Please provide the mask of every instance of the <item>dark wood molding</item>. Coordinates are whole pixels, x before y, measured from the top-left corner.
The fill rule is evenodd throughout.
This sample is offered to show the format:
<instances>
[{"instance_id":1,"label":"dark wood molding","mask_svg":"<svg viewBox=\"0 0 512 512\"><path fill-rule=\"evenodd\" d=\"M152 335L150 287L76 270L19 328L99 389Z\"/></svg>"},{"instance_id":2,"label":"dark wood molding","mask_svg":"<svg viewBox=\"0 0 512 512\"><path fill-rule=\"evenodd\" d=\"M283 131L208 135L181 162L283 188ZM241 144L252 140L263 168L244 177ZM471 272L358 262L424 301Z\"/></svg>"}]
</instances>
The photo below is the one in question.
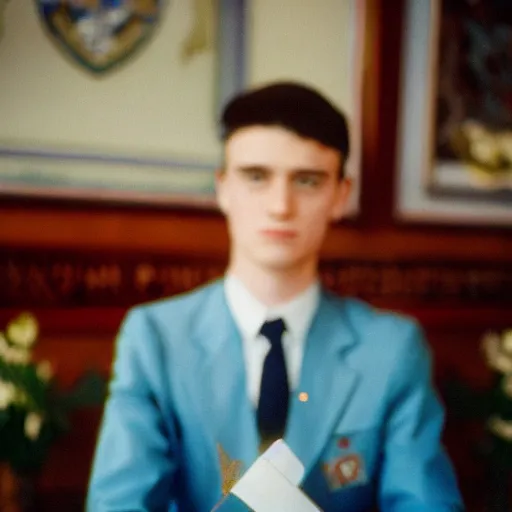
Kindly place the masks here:
<instances>
[{"instance_id":1,"label":"dark wood molding","mask_svg":"<svg viewBox=\"0 0 512 512\"><path fill-rule=\"evenodd\" d=\"M0 258L0 307L123 307L188 291L222 275L225 268L225 261L216 259L125 253L98 253L71 251L10 249L2 251ZM368 300L398 305L403 304L427 305L431 304L468 305L512 304L512 263L465 261L436 261L404 259L395 260L342 259L321 264L321 274L325 285L337 294L354 296Z\"/></svg>"}]
</instances>

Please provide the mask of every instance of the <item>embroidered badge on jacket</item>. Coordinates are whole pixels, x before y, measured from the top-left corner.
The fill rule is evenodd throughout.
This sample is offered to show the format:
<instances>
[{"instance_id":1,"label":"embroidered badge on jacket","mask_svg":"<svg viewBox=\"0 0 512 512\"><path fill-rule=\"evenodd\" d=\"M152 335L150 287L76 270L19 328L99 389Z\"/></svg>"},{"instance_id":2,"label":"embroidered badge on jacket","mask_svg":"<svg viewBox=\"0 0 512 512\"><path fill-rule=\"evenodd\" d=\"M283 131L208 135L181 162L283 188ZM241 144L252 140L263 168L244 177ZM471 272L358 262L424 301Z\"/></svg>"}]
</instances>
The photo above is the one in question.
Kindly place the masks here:
<instances>
[{"instance_id":1,"label":"embroidered badge on jacket","mask_svg":"<svg viewBox=\"0 0 512 512\"><path fill-rule=\"evenodd\" d=\"M350 453L339 457L328 463L323 463L323 472L331 490L334 491L339 489L348 487L366 482L366 476L362 459L358 454Z\"/></svg>"}]
</instances>

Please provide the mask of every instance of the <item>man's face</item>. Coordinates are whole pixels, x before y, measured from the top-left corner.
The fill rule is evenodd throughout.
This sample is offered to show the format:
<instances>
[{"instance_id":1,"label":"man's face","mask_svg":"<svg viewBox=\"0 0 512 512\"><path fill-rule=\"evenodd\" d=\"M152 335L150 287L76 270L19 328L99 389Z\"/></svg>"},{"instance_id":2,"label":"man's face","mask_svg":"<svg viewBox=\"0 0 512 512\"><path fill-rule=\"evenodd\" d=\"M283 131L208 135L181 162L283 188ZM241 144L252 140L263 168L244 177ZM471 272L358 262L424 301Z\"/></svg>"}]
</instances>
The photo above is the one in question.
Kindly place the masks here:
<instances>
[{"instance_id":1,"label":"man's face","mask_svg":"<svg viewBox=\"0 0 512 512\"><path fill-rule=\"evenodd\" d=\"M239 130L230 137L225 146L225 168L217 174L217 194L218 202L227 219L231 237L233 257L248 259L254 264L270 269L288 270L302 264L315 263L327 228L330 222L341 217L347 202L349 183L338 178L341 161L339 152L310 139L303 138L283 128L277 127L254 126Z\"/></svg>"}]
</instances>

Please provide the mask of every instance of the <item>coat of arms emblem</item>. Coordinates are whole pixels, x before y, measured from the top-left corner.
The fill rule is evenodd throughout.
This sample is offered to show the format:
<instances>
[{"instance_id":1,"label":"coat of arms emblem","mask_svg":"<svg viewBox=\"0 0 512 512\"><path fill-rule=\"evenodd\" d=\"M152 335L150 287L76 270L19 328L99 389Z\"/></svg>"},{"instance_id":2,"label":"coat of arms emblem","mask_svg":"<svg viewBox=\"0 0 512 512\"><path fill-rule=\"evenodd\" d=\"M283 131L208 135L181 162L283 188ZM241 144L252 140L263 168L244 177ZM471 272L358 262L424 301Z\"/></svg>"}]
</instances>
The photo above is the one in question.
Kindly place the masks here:
<instances>
[{"instance_id":1,"label":"coat of arms emblem","mask_svg":"<svg viewBox=\"0 0 512 512\"><path fill-rule=\"evenodd\" d=\"M161 16L166 0L35 0L41 18L53 40L82 66L96 74L104 73L124 61L138 50L150 39Z\"/></svg>"}]
</instances>

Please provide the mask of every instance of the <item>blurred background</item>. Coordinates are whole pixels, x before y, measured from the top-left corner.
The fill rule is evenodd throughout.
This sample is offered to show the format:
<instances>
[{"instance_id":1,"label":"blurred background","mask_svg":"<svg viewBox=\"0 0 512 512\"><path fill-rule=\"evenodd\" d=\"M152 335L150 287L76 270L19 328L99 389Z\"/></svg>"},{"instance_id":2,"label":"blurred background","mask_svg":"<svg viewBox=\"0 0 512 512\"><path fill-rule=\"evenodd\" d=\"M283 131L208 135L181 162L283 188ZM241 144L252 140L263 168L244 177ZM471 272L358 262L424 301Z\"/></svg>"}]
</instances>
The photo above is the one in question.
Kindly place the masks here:
<instances>
[{"instance_id":1,"label":"blurred background","mask_svg":"<svg viewBox=\"0 0 512 512\"><path fill-rule=\"evenodd\" d=\"M354 144L348 168L356 186L347 219L332 228L323 250L322 279L337 294L358 296L377 306L415 316L425 329L434 357L435 379L447 409L446 446L453 460L469 512L500 509L504 494L511 494L512 447L512 385L505 387L512 365L495 365L489 351L482 351L483 338L506 359L512 349L512 259L512 12L507 2L498 0L321 0L313 2L286 0L124 0L0 0L0 332L0 429L0 495L16 495L21 488L37 510L81 510L118 328L128 308L138 303L180 293L222 275L227 261L228 240L224 222L213 202L213 171L222 160L215 119L225 99L242 87L280 79L298 79L317 86L348 114ZM6 442L7 413L17 399L6 383L8 368L20 364L32 369L18 375L36 395L51 382L69 424L55 423L58 436L44 430L36 416L19 420ZM487 429L489 417L503 419L502 429ZM31 469L14 473L5 468L15 455L19 468ZM39 441L37 458L26 455ZM492 454L497 445L504 456L499 460Z\"/></svg>"}]
</instances>

